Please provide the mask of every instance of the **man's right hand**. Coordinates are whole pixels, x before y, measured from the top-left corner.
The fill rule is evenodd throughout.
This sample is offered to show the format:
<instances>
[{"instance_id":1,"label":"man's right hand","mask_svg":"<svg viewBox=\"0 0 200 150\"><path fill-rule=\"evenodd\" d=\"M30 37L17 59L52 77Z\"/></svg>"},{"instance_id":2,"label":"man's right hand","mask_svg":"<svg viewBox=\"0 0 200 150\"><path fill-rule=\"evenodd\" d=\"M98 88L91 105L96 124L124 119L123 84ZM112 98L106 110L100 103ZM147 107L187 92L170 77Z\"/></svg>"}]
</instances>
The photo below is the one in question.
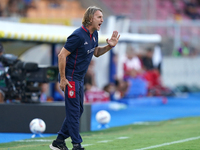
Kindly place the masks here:
<instances>
[{"instance_id":1,"label":"man's right hand","mask_svg":"<svg viewBox=\"0 0 200 150\"><path fill-rule=\"evenodd\" d=\"M62 78L60 81L60 86L61 90L65 92L65 90L66 86L70 86L68 87L72 88L71 84L69 82L66 78Z\"/></svg>"}]
</instances>

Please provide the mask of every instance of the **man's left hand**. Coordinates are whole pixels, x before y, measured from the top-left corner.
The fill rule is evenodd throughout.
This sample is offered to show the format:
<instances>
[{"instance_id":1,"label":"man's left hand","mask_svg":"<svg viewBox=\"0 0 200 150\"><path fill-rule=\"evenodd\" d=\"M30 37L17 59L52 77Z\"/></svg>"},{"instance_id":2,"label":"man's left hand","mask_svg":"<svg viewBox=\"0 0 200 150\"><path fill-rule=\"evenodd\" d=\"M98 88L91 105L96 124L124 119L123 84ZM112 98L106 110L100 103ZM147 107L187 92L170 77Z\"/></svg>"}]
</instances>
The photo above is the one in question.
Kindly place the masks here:
<instances>
[{"instance_id":1,"label":"man's left hand","mask_svg":"<svg viewBox=\"0 0 200 150\"><path fill-rule=\"evenodd\" d=\"M113 31L113 33L111 39L106 39L107 43L112 47L114 47L118 42L120 35L118 35L118 31Z\"/></svg>"}]
</instances>

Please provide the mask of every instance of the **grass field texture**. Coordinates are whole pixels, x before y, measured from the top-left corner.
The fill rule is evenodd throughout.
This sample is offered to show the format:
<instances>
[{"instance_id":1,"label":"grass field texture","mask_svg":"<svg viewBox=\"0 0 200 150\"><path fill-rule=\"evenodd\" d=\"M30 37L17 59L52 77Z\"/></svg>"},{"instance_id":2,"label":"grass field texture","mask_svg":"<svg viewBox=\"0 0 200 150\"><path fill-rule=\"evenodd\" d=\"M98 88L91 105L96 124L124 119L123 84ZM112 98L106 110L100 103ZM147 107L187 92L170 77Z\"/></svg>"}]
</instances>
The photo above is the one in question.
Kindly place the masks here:
<instances>
[{"instance_id":1,"label":"grass field texture","mask_svg":"<svg viewBox=\"0 0 200 150\"><path fill-rule=\"evenodd\" d=\"M152 122L140 123L132 125L112 128L104 130L93 132L89 132L81 133L84 142L82 144L86 150L144 150L148 149L155 150L200 150L200 117L193 117L191 118L185 118L160 122ZM54 136L46 138L37 138L24 140L15 142L5 143L0 144L0 150L49 150L49 144L57 137ZM66 144L70 150L72 148L71 139L67 139Z\"/></svg>"}]
</instances>

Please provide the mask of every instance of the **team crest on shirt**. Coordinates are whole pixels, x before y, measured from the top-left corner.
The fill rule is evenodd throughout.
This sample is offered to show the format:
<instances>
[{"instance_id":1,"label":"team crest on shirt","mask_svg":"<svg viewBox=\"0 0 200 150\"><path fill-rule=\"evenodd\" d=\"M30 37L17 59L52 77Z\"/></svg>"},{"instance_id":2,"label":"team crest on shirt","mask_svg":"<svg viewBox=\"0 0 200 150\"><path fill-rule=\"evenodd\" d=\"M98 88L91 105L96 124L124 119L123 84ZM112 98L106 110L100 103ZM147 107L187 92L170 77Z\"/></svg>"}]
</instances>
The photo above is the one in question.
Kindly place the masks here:
<instances>
[{"instance_id":1,"label":"team crest on shirt","mask_svg":"<svg viewBox=\"0 0 200 150\"><path fill-rule=\"evenodd\" d=\"M71 90L70 89L69 94L72 98L74 94L74 92L75 91Z\"/></svg>"},{"instance_id":2,"label":"team crest on shirt","mask_svg":"<svg viewBox=\"0 0 200 150\"><path fill-rule=\"evenodd\" d=\"M95 37L93 37L94 42L96 42Z\"/></svg>"}]
</instances>

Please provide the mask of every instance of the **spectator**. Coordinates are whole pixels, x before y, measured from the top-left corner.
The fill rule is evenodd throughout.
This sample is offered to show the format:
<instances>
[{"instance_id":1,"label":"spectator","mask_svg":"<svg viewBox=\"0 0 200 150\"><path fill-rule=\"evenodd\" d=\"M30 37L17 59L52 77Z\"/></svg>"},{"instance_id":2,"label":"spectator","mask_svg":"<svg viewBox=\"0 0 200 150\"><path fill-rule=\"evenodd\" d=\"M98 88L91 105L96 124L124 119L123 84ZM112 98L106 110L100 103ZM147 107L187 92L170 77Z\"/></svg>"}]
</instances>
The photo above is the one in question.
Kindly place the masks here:
<instances>
[{"instance_id":1,"label":"spectator","mask_svg":"<svg viewBox=\"0 0 200 150\"><path fill-rule=\"evenodd\" d=\"M86 88L85 94L85 98L84 102L87 103L103 102L106 102L110 100L109 93L96 87L97 86L94 86L90 83L89 82L85 84L85 90Z\"/></svg>"},{"instance_id":2,"label":"spectator","mask_svg":"<svg viewBox=\"0 0 200 150\"><path fill-rule=\"evenodd\" d=\"M131 71L131 76L127 79L128 87L126 92L125 93L124 98L133 98L142 96L146 96L147 94L148 87L147 86L147 82L142 76L138 75L136 71L134 70Z\"/></svg>"},{"instance_id":3,"label":"spectator","mask_svg":"<svg viewBox=\"0 0 200 150\"><path fill-rule=\"evenodd\" d=\"M110 83L106 85L105 85L103 89L105 91L108 93L109 93L110 100L116 100L117 98L115 96L116 92L116 88L115 84L111 83Z\"/></svg>"},{"instance_id":4,"label":"spectator","mask_svg":"<svg viewBox=\"0 0 200 150\"><path fill-rule=\"evenodd\" d=\"M64 96L65 98L64 92L60 89L58 81L56 84L55 82L55 86L54 97L54 101L64 101Z\"/></svg>"},{"instance_id":5,"label":"spectator","mask_svg":"<svg viewBox=\"0 0 200 150\"><path fill-rule=\"evenodd\" d=\"M126 92L127 92L128 86L128 82L123 80L118 79L118 81L117 79L115 83L116 87L116 90L113 96L113 97L115 100L119 100L124 97Z\"/></svg>"},{"instance_id":6,"label":"spectator","mask_svg":"<svg viewBox=\"0 0 200 150\"><path fill-rule=\"evenodd\" d=\"M40 102L47 102L48 96L48 89L49 87L47 83L42 83L38 86L40 86L41 92L40 98Z\"/></svg>"},{"instance_id":7,"label":"spectator","mask_svg":"<svg viewBox=\"0 0 200 150\"><path fill-rule=\"evenodd\" d=\"M40 83L39 85L41 94L40 95L40 102L50 102L54 101L54 98L51 96L50 95L49 91L50 93L49 89L50 90L49 86L50 88L50 84L48 83Z\"/></svg>"},{"instance_id":8,"label":"spectator","mask_svg":"<svg viewBox=\"0 0 200 150\"><path fill-rule=\"evenodd\" d=\"M132 70L135 70L138 74L140 73L142 68L140 60L134 51L134 49L130 46L128 46L128 48L126 52L126 57L124 63L124 68L123 66L124 70L124 79L129 78Z\"/></svg>"},{"instance_id":9,"label":"spectator","mask_svg":"<svg viewBox=\"0 0 200 150\"><path fill-rule=\"evenodd\" d=\"M145 71L143 75L144 78L147 82L148 92L148 96L172 96L173 94L172 90L162 85L160 77L161 77L158 68L154 67L152 57L153 59L153 51L150 47L149 49L148 47L146 55L142 57L142 61L143 67Z\"/></svg>"},{"instance_id":10,"label":"spectator","mask_svg":"<svg viewBox=\"0 0 200 150\"><path fill-rule=\"evenodd\" d=\"M153 56L153 52L152 48L147 48L146 53L143 57L142 55L141 62L142 60L142 65L143 69L147 71L150 70L154 69L153 62L153 58L152 60Z\"/></svg>"},{"instance_id":11,"label":"spectator","mask_svg":"<svg viewBox=\"0 0 200 150\"><path fill-rule=\"evenodd\" d=\"M89 83L93 86L96 86L95 78L94 67L95 64L94 60L91 60L90 64L89 65L88 69L84 78L84 85L88 83Z\"/></svg>"},{"instance_id":12,"label":"spectator","mask_svg":"<svg viewBox=\"0 0 200 150\"><path fill-rule=\"evenodd\" d=\"M192 50L192 47L190 46L188 37L184 37L182 43L181 47L180 47L177 49L173 51L173 55L176 56L189 56Z\"/></svg>"}]
</instances>

